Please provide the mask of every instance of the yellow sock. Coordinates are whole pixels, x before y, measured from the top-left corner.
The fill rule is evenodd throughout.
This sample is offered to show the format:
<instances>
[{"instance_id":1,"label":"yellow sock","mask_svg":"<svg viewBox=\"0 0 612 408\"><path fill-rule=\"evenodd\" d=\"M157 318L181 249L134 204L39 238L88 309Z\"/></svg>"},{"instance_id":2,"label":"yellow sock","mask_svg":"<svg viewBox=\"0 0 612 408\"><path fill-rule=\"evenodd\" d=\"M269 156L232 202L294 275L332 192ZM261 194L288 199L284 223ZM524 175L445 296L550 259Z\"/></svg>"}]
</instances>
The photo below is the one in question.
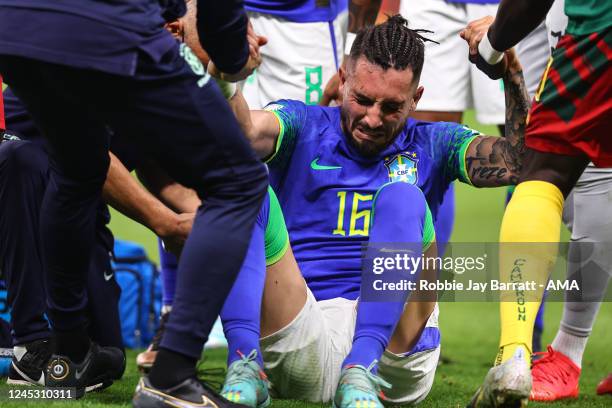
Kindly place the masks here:
<instances>
[{"instance_id":1,"label":"yellow sock","mask_svg":"<svg viewBox=\"0 0 612 408\"><path fill-rule=\"evenodd\" d=\"M530 359L534 323L540 305L543 289L539 285L545 285L552 267L556 260L560 235L561 219L564 199L560 190L553 184L541 181L527 181L517 186L504 214L500 235L500 282L520 283L535 282L531 289L523 290L517 289L505 291L500 294L501 335L500 340L500 349L495 363L500 364L514 355L518 348L522 348L523 355L528 363Z\"/></svg>"}]
</instances>

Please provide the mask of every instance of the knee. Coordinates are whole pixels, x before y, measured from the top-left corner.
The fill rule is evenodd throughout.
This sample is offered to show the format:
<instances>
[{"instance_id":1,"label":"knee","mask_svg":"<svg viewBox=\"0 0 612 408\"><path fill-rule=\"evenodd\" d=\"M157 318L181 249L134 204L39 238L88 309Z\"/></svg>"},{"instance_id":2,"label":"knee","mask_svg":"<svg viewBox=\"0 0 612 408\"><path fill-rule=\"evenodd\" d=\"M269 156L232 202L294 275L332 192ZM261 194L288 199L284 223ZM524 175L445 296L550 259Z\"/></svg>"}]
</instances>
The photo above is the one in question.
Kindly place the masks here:
<instances>
[{"instance_id":1,"label":"knee","mask_svg":"<svg viewBox=\"0 0 612 408\"><path fill-rule=\"evenodd\" d=\"M426 211L427 205L425 197L420 188L414 185L404 182L393 182L384 185L376 193L373 206L375 212L382 211L393 214L400 219L416 217L423 217Z\"/></svg>"}]
</instances>

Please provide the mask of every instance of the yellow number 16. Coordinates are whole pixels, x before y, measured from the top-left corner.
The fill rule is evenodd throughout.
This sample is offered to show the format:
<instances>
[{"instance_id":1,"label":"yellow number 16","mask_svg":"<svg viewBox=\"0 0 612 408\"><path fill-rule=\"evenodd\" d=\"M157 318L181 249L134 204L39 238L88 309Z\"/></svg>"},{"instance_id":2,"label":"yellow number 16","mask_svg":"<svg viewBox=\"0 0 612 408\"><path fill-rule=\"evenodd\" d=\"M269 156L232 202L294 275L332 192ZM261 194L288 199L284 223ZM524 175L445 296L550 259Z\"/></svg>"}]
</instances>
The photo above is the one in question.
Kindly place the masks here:
<instances>
[{"instance_id":1,"label":"yellow number 16","mask_svg":"<svg viewBox=\"0 0 612 408\"><path fill-rule=\"evenodd\" d=\"M364 195L357 193L353 193L351 211L350 210L349 236L368 236L371 212L370 208L359 211L359 202L371 202L374 195ZM334 235L339 235L346 236L346 232L344 228L345 211L347 199L347 191L341 191L337 193L339 200L339 208L336 229L332 230ZM357 228L358 222L362 224L362 228Z\"/></svg>"}]
</instances>

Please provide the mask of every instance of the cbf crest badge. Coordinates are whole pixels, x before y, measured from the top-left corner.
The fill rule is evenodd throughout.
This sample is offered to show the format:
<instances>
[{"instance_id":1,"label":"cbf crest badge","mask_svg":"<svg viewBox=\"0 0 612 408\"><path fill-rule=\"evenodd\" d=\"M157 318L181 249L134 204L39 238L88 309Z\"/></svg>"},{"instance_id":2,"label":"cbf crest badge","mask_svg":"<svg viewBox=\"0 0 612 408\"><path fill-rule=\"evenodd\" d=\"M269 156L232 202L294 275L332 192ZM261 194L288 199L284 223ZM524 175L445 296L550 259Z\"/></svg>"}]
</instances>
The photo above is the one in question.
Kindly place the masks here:
<instances>
[{"instance_id":1,"label":"cbf crest badge","mask_svg":"<svg viewBox=\"0 0 612 408\"><path fill-rule=\"evenodd\" d=\"M410 152L403 152L390 158L386 158L384 163L388 170L389 178L389 182L394 182L401 181L416 185L418 180L417 165L418 161L416 153Z\"/></svg>"}]
</instances>

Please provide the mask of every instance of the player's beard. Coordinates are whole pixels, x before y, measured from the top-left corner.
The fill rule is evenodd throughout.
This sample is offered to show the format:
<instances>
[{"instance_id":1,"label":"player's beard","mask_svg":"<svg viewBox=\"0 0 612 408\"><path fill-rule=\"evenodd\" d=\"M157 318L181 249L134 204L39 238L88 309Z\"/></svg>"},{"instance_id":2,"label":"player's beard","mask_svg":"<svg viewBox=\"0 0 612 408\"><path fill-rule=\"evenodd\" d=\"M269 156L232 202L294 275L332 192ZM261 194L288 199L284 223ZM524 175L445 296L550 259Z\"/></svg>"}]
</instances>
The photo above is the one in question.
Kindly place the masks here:
<instances>
[{"instance_id":1,"label":"player's beard","mask_svg":"<svg viewBox=\"0 0 612 408\"><path fill-rule=\"evenodd\" d=\"M341 109L341 116L343 132L345 137L350 145L356 149L362 156L371 158L377 156L389 146L392 144L403 127L403 125L393 132L384 128L379 131L376 131L376 133L380 132L382 134L376 139L382 142L378 142L366 140L358 140L352 133L358 128L368 130L358 124L354 124L350 126L348 115Z\"/></svg>"}]
</instances>

